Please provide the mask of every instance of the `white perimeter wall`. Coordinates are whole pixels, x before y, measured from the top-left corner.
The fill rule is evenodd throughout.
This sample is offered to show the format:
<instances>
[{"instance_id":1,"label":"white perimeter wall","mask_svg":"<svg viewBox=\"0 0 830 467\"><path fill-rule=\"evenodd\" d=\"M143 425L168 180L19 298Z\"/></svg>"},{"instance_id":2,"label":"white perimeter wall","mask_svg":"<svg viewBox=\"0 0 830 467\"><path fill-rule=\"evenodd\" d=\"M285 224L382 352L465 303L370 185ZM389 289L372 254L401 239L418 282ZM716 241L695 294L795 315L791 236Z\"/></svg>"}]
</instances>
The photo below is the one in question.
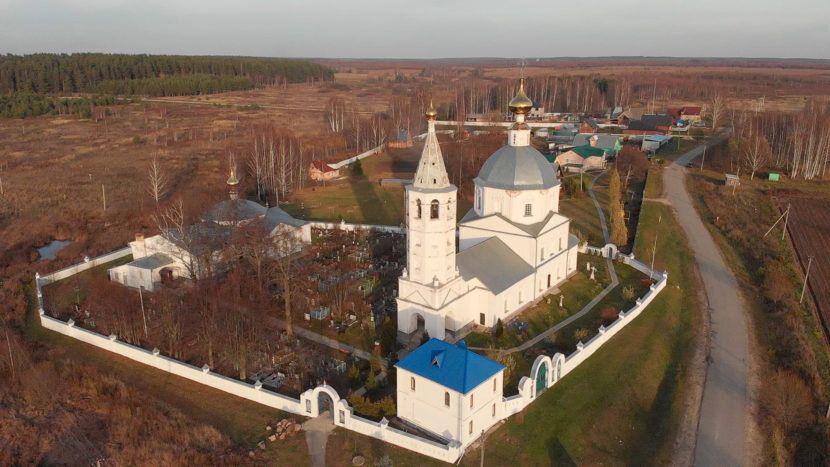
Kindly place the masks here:
<instances>
[{"instance_id":1,"label":"white perimeter wall","mask_svg":"<svg viewBox=\"0 0 830 467\"><path fill-rule=\"evenodd\" d=\"M107 337L75 326L73 321L63 322L46 315L43 306L41 286L130 254L130 248L125 248L44 276L35 275L41 323L43 327L155 368L282 411L313 418L320 414L319 397L321 393L327 394L333 402L335 425L447 462L454 462L463 454L464 450L477 436L463 438L444 445L389 427L385 419L380 422L374 422L355 415L346 400L341 399L335 390L328 386L319 386L301 393L299 400L263 389L260 383L250 384L214 373L206 366L199 368L162 355L158 350L148 351L120 341L113 334ZM621 313L609 327L601 326L595 336L587 342L577 344L577 350L567 357L559 352L552 357L540 355L533 364L530 375L522 378L519 384L519 395L499 399L495 423L521 411L537 398L537 383L542 367L546 367L543 390L550 388L589 357L643 311L667 284L667 273L654 272L646 265L629 256L618 254L619 260L652 277L657 281L644 296L639 298L631 309ZM485 418L487 414L492 418L492 407L482 406L475 414ZM409 383L407 377L403 387L399 384L398 391L409 391ZM591 249L593 254L602 254L608 250ZM401 414L407 413L406 407L397 407ZM503 393L499 384L499 394Z\"/></svg>"}]
</instances>

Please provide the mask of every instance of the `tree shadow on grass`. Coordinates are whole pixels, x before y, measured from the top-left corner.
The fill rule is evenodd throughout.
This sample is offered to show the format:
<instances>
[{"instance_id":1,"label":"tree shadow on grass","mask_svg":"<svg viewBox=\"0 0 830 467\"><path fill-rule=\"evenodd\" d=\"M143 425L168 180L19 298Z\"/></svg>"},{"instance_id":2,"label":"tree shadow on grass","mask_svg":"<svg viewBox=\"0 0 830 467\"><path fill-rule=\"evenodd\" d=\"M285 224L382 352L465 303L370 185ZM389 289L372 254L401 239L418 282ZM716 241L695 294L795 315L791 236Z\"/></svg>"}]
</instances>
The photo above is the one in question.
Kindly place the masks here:
<instances>
[{"instance_id":1,"label":"tree shadow on grass","mask_svg":"<svg viewBox=\"0 0 830 467\"><path fill-rule=\"evenodd\" d=\"M548 454L551 466L562 467L575 467L578 465L568 452L566 448L563 446L558 438L553 438L548 443Z\"/></svg>"}]
</instances>

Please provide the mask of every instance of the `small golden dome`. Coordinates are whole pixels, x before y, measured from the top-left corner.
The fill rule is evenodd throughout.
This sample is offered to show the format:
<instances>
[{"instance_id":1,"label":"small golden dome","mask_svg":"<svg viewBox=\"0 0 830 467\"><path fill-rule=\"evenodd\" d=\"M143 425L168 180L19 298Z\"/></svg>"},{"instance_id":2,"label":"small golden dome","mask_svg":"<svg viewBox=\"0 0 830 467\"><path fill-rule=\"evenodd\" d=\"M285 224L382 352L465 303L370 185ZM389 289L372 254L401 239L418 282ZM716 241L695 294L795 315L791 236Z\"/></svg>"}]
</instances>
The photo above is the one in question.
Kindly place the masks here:
<instances>
[{"instance_id":1,"label":"small golden dome","mask_svg":"<svg viewBox=\"0 0 830 467\"><path fill-rule=\"evenodd\" d=\"M516 95L509 102L509 109L515 114L526 114L533 108L533 103L526 94L524 88L525 79L521 77L520 83L520 87Z\"/></svg>"},{"instance_id":2,"label":"small golden dome","mask_svg":"<svg viewBox=\"0 0 830 467\"><path fill-rule=\"evenodd\" d=\"M432 99L431 98L429 107L425 113L427 120L435 120L437 117L437 112L435 108L434 107Z\"/></svg>"},{"instance_id":3,"label":"small golden dome","mask_svg":"<svg viewBox=\"0 0 830 467\"><path fill-rule=\"evenodd\" d=\"M236 176L236 172L235 167L231 167L230 175L226 183L231 186L239 184L239 180Z\"/></svg>"}]
</instances>

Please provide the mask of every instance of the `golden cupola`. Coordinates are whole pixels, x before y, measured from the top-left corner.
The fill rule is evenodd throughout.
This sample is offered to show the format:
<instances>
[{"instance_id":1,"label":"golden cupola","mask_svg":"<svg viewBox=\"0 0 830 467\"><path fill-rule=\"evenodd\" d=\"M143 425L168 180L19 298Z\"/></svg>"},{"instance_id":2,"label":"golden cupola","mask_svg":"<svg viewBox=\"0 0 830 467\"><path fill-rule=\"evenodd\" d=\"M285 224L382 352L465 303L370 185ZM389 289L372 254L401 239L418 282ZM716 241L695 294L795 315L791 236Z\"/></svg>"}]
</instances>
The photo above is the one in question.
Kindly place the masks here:
<instances>
[{"instance_id":1,"label":"golden cupola","mask_svg":"<svg viewBox=\"0 0 830 467\"><path fill-rule=\"evenodd\" d=\"M435 108L434 107L432 99L431 98L430 103L430 104L428 108L425 113L426 119L430 121L432 121L436 120L437 116L437 112Z\"/></svg>"},{"instance_id":2,"label":"golden cupola","mask_svg":"<svg viewBox=\"0 0 830 467\"><path fill-rule=\"evenodd\" d=\"M515 96L509 101L508 105L511 112L518 115L524 115L530 112L533 106L533 103L530 98L526 95L524 87L525 83L525 79L521 77L519 90Z\"/></svg>"}]
</instances>

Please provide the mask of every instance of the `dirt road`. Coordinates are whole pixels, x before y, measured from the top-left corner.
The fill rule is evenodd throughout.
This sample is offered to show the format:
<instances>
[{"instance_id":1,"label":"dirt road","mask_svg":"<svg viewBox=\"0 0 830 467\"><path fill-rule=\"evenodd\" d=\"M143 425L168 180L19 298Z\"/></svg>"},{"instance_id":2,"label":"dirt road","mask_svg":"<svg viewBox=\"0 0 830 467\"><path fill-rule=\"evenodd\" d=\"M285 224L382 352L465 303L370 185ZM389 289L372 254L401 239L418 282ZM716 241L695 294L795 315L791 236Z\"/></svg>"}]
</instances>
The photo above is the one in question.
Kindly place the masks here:
<instances>
[{"instance_id":1,"label":"dirt road","mask_svg":"<svg viewBox=\"0 0 830 467\"><path fill-rule=\"evenodd\" d=\"M694 462L695 466L737 466L746 464L745 435L750 415L750 406L748 386L748 319L735 277L726 264L719 249L694 208L685 184L685 164L702 154L702 146L680 156L664 173L665 196L674 208L679 223L685 231L702 277L707 298L711 320L711 346L698 428Z\"/></svg>"}]
</instances>

